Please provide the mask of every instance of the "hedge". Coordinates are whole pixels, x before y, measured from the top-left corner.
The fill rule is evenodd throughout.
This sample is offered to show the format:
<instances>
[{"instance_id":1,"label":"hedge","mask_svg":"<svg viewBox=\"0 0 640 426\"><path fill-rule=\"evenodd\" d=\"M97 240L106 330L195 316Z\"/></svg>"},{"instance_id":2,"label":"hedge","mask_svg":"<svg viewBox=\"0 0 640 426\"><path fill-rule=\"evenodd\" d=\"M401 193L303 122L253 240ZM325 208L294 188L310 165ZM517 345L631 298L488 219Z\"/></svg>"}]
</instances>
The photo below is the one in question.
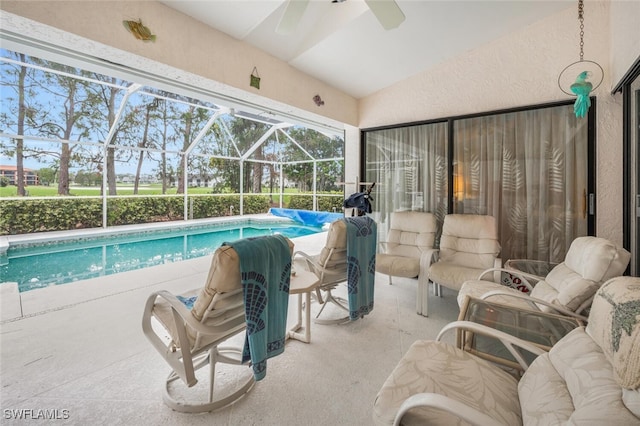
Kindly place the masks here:
<instances>
[{"instance_id":1,"label":"hedge","mask_svg":"<svg viewBox=\"0 0 640 426\"><path fill-rule=\"evenodd\" d=\"M8 235L102 227L102 200L95 198L72 198L2 200L0 208L0 235ZM107 203L107 225L111 226L181 220L184 213L184 197L140 197L138 198L119 198L109 199ZM236 215L240 214L240 195L228 195L226 196L193 196L188 199L193 219ZM258 195L244 195L244 214L267 213L270 206L269 197ZM233 213L229 207L233 205Z\"/></svg>"}]
</instances>

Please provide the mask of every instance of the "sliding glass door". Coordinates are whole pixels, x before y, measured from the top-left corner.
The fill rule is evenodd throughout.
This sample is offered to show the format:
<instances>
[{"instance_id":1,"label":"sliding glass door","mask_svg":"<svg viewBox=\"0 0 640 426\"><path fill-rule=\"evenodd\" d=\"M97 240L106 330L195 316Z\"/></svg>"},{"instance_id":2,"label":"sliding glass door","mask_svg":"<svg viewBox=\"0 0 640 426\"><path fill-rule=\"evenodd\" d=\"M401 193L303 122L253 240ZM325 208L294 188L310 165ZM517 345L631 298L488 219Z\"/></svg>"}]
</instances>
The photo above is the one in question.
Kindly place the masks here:
<instances>
[{"instance_id":1,"label":"sliding glass door","mask_svg":"<svg viewBox=\"0 0 640 426\"><path fill-rule=\"evenodd\" d=\"M383 224L390 212L401 210L433 211L441 222L446 213L485 214L493 216L498 220L503 260L521 258L558 262L563 260L570 244L574 238L592 233L594 209L592 193L594 182L589 179L592 144L590 144L589 118L576 118L571 102L515 111L453 118L440 122L363 131L365 175L366 180L380 182L375 191L373 208Z\"/></svg>"},{"instance_id":2,"label":"sliding glass door","mask_svg":"<svg viewBox=\"0 0 640 426\"><path fill-rule=\"evenodd\" d=\"M587 120L575 118L573 107L570 105L459 120L454 121L453 177L454 181L454 213L488 214L498 219L503 258L521 258L551 261L562 261L571 242L575 237L587 234L588 195L587 162L588 155Z\"/></svg>"},{"instance_id":3,"label":"sliding glass door","mask_svg":"<svg viewBox=\"0 0 640 426\"><path fill-rule=\"evenodd\" d=\"M373 207L375 218L379 224L380 239L385 239L389 215L391 212L409 210L435 212L441 221L447 212L448 181L447 176L448 152L448 124L444 122L436 123L392 128L368 133L366 139L366 181L376 182Z\"/></svg>"}]
</instances>

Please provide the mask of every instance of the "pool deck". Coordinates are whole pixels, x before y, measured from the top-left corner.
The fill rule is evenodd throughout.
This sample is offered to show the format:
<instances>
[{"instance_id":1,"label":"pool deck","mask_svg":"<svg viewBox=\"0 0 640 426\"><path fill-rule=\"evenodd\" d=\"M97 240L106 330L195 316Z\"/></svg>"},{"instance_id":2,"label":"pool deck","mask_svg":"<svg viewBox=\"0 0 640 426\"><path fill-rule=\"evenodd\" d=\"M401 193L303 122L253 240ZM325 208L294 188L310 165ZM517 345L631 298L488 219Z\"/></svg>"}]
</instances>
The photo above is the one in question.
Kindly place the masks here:
<instances>
[{"instance_id":1,"label":"pool deck","mask_svg":"<svg viewBox=\"0 0 640 426\"><path fill-rule=\"evenodd\" d=\"M2 424L49 424L33 417L41 410L53 410L61 418L51 423L81 425L257 425L370 425L372 405L378 390L397 362L415 340L434 338L443 325L457 318L458 312L455 294L444 289L443 297L430 297L429 319L415 314L416 280L395 278L390 286L385 276L376 274L375 309L363 319L339 325L311 324L311 343L288 340L284 353L269 360L267 377L256 384L248 394L233 405L214 412L195 415L174 412L162 402L162 392L169 367L143 335L141 327L142 311L147 298L153 291L164 290L177 294L202 286L208 272L211 256L199 258L16 294L2 294L2 319L0 327L0 407L3 413ZM318 253L325 243L326 232L293 239L296 249L311 254ZM206 385L196 385L191 391L206 396ZM346 297L346 285L339 285L337 294ZM312 314L316 315L318 307L312 302ZM18 416L32 416L26 422ZM296 305L291 298L290 311Z\"/></svg>"}]
</instances>

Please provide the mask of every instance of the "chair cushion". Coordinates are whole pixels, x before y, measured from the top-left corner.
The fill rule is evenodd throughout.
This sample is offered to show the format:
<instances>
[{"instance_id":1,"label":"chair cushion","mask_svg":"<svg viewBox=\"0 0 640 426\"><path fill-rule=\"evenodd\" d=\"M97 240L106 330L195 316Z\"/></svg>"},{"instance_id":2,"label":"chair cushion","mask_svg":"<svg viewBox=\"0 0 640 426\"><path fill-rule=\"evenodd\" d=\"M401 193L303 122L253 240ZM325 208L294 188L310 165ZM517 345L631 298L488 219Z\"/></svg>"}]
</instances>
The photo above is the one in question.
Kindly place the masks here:
<instances>
[{"instance_id":1,"label":"chair cushion","mask_svg":"<svg viewBox=\"0 0 640 426\"><path fill-rule=\"evenodd\" d=\"M445 261L472 268L483 270L494 267L494 260L498 255L501 248L497 238L497 230L495 220L492 216L481 215L447 214L445 218L440 243L439 261ZM457 287L461 286L461 282Z\"/></svg>"},{"instance_id":2,"label":"chair cushion","mask_svg":"<svg viewBox=\"0 0 640 426\"><path fill-rule=\"evenodd\" d=\"M538 282L531 293L533 297L564 306L571 310L575 311L585 302L593 297L601 284L608 279L623 273L629 261L630 255L627 251L602 238L588 236L576 238L571 244L564 261L555 267L543 280ZM544 306L540 306L541 310L550 310Z\"/></svg>"},{"instance_id":3,"label":"chair cushion","mask_svg":"<svg viewBox=\"0 0 640 426\"><path fill-rule=\"evenodd\" d=\"M325 267L330 269L335 267L337 265L346 264L347 231L346 222L339 219L330 224L325 245L318 256L317 262Z\"/></svg>"},{"instance_id":4,"label":"chair cushion","mask_svg":"<svg viewBox=\"0 0 640 426\"><path fill-rule=\"evenodd\" d=\"M420 267L420 263L419 258L401 256L397 256L380 253L376 255L376 271L389 275L410 278L414 278L419 275Z\"/></svg>"},{"instance_id":5,"label":"chair cushion","mask_svg":"<svg viewBox=\"0 0 640 426\"><path fill-rule=\"evenodd\" d=\"M623 274L628 264L630 257L630 253L623 248L618 247L607 239L589 236L575 238L571 245L563 263L584 278L596 282L604 282L609 279Z\"/></svg>"},{"instance_id":6,"label":"chair cushion","mask_svg":"<svg viewBox=\"0 0 640 426\"><path fill-rule=\"evenodd\" d=\"M615 378L620 387L631 389L640 389L640 278L634 277L619 277L610 280L602 286L593 302L586 331L597 344L601 347L607 362L612 364Z\"/></svg>"},{"instance_id":7,"label":"chair cushion","mask_svg":"<svg viewBox=\"0 0 640 426\"><path fill-rule=\"evenodd\" d=\"M518 385L518 392L522 409L522 420L524 425L577 424L610 424L623 425L638 424L639 420L625 406L622 399L622 389L615 379L612 367L601 349L581 327L570 332L547 353L538 357L524 374Z\"/></svg>"},{"instance_id":8,"label":"chair cushion","mask_svg":"<svg viewBox=\"0 0 640 426\"><path fill-rule=\"evenodd\" d=\"M449 288L459 291L465 281L476 280L484 270L488 268L479 268L466 267L459 264L448 261L439 261L432 264L429 269L429 279L434 282Z\"/></svg>"},{"instance_id":9,"label":"chair cushion","mask_svg":"<svg viewBox=\"0 0 640 426\"><path fill-rule=\"evenodd\" d=\"M458 305L462 308L465 298L468 296L479 299L486 293L490 291L497 290L504 292L512 292L515 294L523 295L520 291L500 284L489 281L475 280L469 280L463 284L458 294L457 299ZM526 301L508 296L496 295L489 299L492 303L496 303L511 306L518 309L531 309L531 307Z\"/></svg>"},{"instance_id":10,"label":"chair cushion","mask_svg":"<svg viewBox=\"0 0 640 426\"><path fill-rule=\"evenodd\" d=\"M374 422L379 425L391 425L403 401L410 396L422 392L431 392L441 394L455 399L488 414L500 424L511 425L521 424L520 407L517 395L517 381L509 374L492 364L443 342L425 341L415 341L382 386L376 397L373 413ZM425 408L417 408L408 412L403 418L402 425L441 425L464 424L457 417L441 411Z\"/></svg>"},{"instance_id":11,"label":"chair cushion","mask_svg":"<svg viewBox=\"0 0 640 426\"><path fill-rule=\"evenodd\" d=\"M205 285L201 289L191 312L198 321L202 320L203 315L209 307L216 293L225 293L237 289L241 287L240 269L239 258L235 250L230 246L220 246L214 253Z\"/></svg>"},{"instance_id":12,"label":"chair cushion","mask_svg":"<svg viewBox=\"0 0 640 426\"><path fill-rule=\"evenodd\" d=\"M205 286L201 289L192 309L191 312L195 319L201 321L205 313L209 307L216 293L224 293L241 288L240 263L238 255L234 249L230 246L220 246L214 253ZM294 243L286 237L291 252L293 251Z\"/></svg>"},{"instance_id":13,"label":"chair cushion","mask_svg":"<svg viewBox=\"0 0 640 426\"><path fill-rule=\"evenodd\" d=\"M402 212L393 212L390 216L390 225L387 240L386 254L418 258L419 259L423 251L433 248L437 229L437 222L435 217L432 213L411 211L404 211Z\"/></svg>"}]
</instances>

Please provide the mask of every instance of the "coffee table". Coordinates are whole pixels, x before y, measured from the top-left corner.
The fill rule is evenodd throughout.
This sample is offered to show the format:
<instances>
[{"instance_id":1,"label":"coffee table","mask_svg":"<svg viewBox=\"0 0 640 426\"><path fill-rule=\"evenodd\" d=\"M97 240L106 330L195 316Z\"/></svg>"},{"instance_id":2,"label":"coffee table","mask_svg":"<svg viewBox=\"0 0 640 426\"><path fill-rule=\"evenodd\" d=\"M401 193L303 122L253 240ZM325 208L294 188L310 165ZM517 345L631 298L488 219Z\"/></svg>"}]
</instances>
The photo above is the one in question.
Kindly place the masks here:
<instances>
[{"instance_id":1,"label":"coffee table","mask_svg":"<svg viewBox=\"0 0 640 426\"><path fill-rule=\"evenodd\" d=\"M297 317L297 323L287 331L287 338L295 339L306 343L310 343L310 316L311 294L319 284L319 279L314 273L304 270L298 270L295 275L292 275L290 280L289 295L298 294ZM302 320L303 300L303 294L305 297L305 316L304 325ZM304 333L299 332L299 330L304 326Z\"/></svg>"},{"instance_id":2,"label":"coffee table","mask_svg":"<svg viewBox=\"0 0 640 426\"><path fill-rule=\"evenodd\" d=\"M491 328L502 331L529 342L547 351L559 340L575 328L584 325L580 320L573 318L539 311L520 309L472 297L467 297L460 311L459 320L470 321L485 325ZM500 343L497 339L463 330L459 330L457 334L457 347L463 349L480 357L517 371L521 373L522 369L510 353ZM530 363L537 356L529 353L523 353L524 358Z\"/></svg>"}]
</instances>

